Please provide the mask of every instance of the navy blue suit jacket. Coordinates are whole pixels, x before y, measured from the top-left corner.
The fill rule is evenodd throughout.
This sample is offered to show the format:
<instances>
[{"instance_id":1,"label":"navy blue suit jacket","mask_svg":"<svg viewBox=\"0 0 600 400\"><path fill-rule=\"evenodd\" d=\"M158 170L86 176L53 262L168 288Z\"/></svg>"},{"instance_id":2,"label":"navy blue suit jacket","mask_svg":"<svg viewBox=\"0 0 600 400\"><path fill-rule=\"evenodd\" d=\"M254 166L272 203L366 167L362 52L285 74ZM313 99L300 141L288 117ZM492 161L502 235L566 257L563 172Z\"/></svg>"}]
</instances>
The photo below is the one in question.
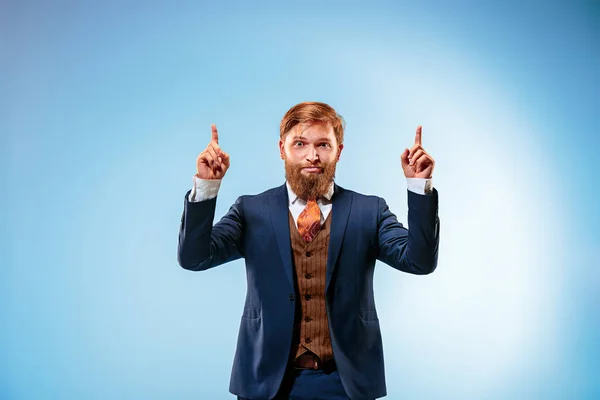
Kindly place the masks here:
<instances>
[{"instance_id":1,"label":"navy blue suit jacket","mask_svg":"<svg viewBox=\"0 0 600 400\"><path fill-rule=\"evenodd\" d=\"M191 270L205 270L239 258L245 258L247 274L247 292L230 383L230 392L243 397L265 399L272 398L280 386L290 355L296 300L293 259L290 242L288 196L285 184L260 194L240 197L221 220L213 226L217 198L195 203L189 202L186 194L179 236L178 261L183 268ZM432 194L420 195L408 191L408 230L400 223L382 198L360 194L335 185L332 201L330 242L326 270L326 302L333 352L342 383L351 399L371 399L386 396L382 342L373 291L374 264L379 260L399 270L414 274L429 274L436 268L439 238L438 195L435 189Z\"/></svg>"}]
</instances>

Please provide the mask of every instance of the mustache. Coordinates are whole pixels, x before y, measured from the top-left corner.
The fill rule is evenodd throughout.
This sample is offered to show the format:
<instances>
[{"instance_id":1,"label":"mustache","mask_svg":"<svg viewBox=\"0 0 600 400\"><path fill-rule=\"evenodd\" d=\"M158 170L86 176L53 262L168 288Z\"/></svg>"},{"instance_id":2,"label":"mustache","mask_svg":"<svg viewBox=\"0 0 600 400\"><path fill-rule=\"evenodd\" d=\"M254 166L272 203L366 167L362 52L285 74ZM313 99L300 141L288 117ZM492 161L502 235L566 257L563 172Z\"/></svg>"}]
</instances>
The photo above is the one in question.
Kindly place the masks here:
<instances>
[{"instance_id":1,"label":"mustache","mask_svg":"<svg viewBox=\"0 0 600 400\"><path fill-rule=\"evenodd\" d=\"M325 164L321 162L317 162L319 163L313 163L299 166L299 168L324 168L325 166Z\"/></svg>"}]
</instances>

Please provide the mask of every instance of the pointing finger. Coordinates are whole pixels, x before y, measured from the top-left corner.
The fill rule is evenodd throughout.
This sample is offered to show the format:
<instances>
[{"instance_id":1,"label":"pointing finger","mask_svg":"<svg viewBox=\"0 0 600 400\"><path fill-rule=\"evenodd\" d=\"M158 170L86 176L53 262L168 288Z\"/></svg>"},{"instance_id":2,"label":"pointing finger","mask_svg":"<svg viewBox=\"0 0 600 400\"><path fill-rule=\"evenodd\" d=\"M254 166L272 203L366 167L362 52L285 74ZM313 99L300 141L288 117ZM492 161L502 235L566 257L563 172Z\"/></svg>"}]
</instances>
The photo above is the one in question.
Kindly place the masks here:
<instances>
[{"instance_id":1,"label":"pointing finger","mask_svg":"<svg viewBox=\"0 0 600 400\"><path fill-rule=\"evenodd\" d=\"M213 150L216 158L214 159L217 160L220 164L222 161L222 156L223 152L217 143L211 141L208 146L207 149Z\"/></svg>"},{"instance_id":2,"label":"pointing finger","mask_svg":"<svg viewBox=\"0 0 600 400\"><path fill-rule=\"evenodd\" d=\"M212 135L212 141L218 143L218 132L215 124L213 124L211 125Z\"/></svg>"},{"instance_id":3,"label":"pointing finger","mask_svg":"<svg viewBox=\"0 0 600 400\"><path fill-rule=\"evenodd\" d=\"M218 156L222 152L220 146L216 143L211 141L208 145L207 147L213 149L216 153Z\"/></svg>"},{"instance_id":4,"label":"pointing finger","mask_svg":"<svg viewBox=\"0 0 600 400\"><path fill-rule=\"evenodd\" d=\"M416 132L415 141L415 145L422 145L422 126L418 126Z\"/></svg>"}]
</instances>

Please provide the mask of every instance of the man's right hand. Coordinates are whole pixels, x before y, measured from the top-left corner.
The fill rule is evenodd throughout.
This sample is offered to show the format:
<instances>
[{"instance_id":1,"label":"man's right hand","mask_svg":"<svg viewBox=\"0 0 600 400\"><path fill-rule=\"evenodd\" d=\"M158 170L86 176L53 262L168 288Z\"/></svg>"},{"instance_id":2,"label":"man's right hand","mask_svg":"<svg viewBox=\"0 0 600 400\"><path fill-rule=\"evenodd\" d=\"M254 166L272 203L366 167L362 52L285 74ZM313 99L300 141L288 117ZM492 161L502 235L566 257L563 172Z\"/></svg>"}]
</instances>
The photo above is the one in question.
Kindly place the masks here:
<instances>
[{"instance_id":1,"label":"man's right hand","mask_svg":"<svg viewBox=\"0 0 600 400\"><path fill-rule=\"evenodd\" d=\"M218 144L218 132L216 127L213 123L211 126L212 132L212 139L206 148L198 157L196 162L197 170L196 177L203 179L222 179L224 176L230 165L230 158L228 154L222 151Z\"/></svg>"}]
</instances>

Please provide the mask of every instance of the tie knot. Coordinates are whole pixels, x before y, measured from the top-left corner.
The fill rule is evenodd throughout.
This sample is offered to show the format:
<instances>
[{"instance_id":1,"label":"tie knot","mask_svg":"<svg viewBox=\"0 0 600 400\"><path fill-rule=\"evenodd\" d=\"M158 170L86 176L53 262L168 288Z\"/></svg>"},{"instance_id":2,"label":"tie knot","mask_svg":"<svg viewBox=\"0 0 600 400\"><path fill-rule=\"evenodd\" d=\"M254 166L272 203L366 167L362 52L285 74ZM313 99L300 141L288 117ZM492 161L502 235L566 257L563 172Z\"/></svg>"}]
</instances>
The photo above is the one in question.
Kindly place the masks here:
<instances>
[{"instance_id":1,"label":"tie knot","mask_svg":"<svg viewBox=\"0 0 600 400\"><path fill-rule=\"evenodd\" d=\"M310 210L311 210L312 213L315 213L319 215L320 217L320 209L316 199L312 198L311 200L310 197L307 201L307 203L305 209Z\"/></svg>"},{"instance_id":2,"label":"tie knot","mask_svg":"<svg viewBox=\"0 0 600 400\"><path fill-rule=\"evenodd\" d=\"M320 210L315 198L307 200L307 204L304 210L300 215L297 222L298 226L299 232L306 242L310 242L315 237L318 232L320 228L320 219L321 215Z\"/></svg>"}]
</instances>

